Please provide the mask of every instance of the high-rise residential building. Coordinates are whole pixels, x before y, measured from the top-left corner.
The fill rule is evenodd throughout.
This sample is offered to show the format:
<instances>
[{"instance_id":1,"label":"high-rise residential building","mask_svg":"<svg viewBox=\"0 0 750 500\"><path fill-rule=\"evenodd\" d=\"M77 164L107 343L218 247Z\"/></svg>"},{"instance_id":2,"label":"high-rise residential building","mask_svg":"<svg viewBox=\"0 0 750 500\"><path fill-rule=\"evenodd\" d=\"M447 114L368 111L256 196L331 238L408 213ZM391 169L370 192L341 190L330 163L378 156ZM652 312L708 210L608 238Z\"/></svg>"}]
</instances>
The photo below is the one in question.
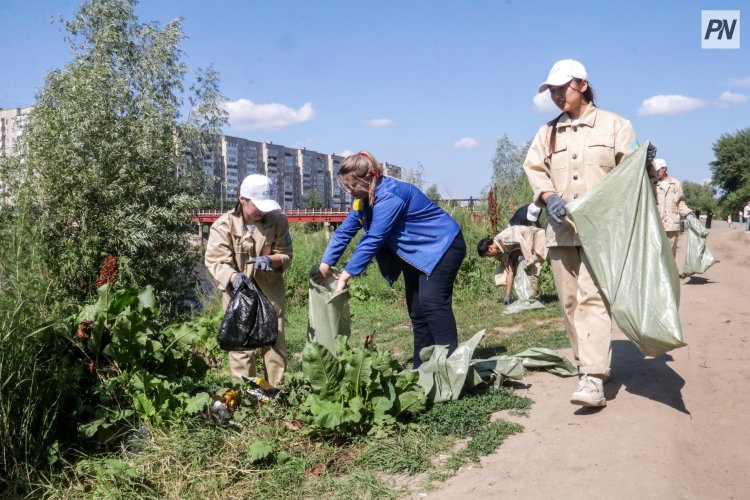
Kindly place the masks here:
<instances>
[{"instance_id":1,"label":"high-rise residential building","mask_svg":"<svg viewBox=\"0 0 750 500\"><path fill-rule=\"evenodd\" d=\"M317 152L312 150L292 148L270 142L259 142L232 136L221 136L214 150L204 158L204 174L214 180L214 195L230 202L236 201L240 185L245 176L255 173L267 175L275 181L277 188L277 201L284 208L305 208L312 203L327 208L346 209L351 205L352 198L337 182L339 165L344 160L343 156ZM400 179L402 170L399 166L389 163L382 164L387 175ZM316 195L319 201L314 203Z\"/></svg>"},{"instance_id":2,"label":"high-rise residential building","mask_svg":"<svg viewBox=\"0 0 750 500\"><path fill-rule=\"evenodd\" d=\"M16 154L16 142L21 135L23 130L23 125L24 115L28 114L32 108L29 107L25 108L18 108L4 109L0 108L0 156L12 156Z\"/></svg>"}]
</instances>

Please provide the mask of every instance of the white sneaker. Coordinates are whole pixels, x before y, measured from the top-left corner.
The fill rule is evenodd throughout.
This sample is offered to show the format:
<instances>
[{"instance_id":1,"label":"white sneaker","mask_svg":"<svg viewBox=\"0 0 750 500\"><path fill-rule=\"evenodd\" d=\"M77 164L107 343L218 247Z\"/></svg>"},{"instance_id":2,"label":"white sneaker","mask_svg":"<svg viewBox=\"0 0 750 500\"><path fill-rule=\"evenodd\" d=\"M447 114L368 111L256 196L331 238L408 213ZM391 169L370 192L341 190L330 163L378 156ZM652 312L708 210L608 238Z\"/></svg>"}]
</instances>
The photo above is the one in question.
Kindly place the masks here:
<instances>
[{"instance_id":1,"label":"white sneaker","mask_svg":"<svg viewBox=\"0 0 750 500\"><path fill-rule=\"evenodd\" d=\"M583 375L580 379L578 389L571 395L571 403L587 407L602 407L606 406L606 400L604 394L602 379L598 377L587 375Z\"/></svg>"}]
</instances>

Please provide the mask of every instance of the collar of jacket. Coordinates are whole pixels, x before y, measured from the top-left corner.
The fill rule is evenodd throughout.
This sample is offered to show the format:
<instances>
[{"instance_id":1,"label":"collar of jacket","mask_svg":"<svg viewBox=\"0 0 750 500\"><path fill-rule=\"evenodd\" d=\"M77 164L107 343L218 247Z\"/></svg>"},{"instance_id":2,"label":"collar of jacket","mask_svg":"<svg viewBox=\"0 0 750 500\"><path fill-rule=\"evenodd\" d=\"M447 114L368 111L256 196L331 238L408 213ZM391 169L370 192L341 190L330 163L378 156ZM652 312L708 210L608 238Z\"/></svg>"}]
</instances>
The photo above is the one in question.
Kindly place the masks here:
<instances>
[{"instance_id":1,"label":"collar of jacket","mask_svg":"<svg viewBox=\"0 0 750 500\"><path fill-rule=\"evenodd\" d=\"M580 126L594 127L596 120L598 109L595 105L589 103L586 107L584 113L579 117L578 124ZM563 114L559 121L557 122L556 127L558 129L572 126L572 120L567 113L563 113Z\"/></svg>"},{"instance_id":2,"label":"collar of jacket","mask_svg":"<svg viewBox=\"0 0 750 500\"><path fill-rule=\"evenodd\" d=\"M230 212L231 230L233 235L241 237L246 231L246 226L241 211L237 212L234 211ZM256 228L260 230L272 225L278 214L277 210L266 214L259 222L255 224Z\"/></svg>"}]
</instances>

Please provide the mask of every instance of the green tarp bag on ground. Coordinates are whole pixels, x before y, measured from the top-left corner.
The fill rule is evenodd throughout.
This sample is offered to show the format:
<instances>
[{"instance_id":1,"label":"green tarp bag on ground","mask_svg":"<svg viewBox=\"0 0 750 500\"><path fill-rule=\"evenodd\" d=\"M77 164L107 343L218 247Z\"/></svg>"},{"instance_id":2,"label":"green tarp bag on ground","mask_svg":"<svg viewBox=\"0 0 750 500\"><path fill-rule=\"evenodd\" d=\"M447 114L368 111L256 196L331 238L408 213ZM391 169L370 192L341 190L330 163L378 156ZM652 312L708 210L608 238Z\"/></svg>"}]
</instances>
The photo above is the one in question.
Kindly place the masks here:
<instances>
[{"instance_id":1,"label":"green tarp bag on ground","mask_svg":"<svg viewBox=\"0 0 750 500\"><path fill-rule=\"evenodd\" d=\"M513 281L513 288L515 291L518 299L504 308L502 314L506 315L534 309L544 308L545 306L536 300L530 280L526 272L526 262L524 261L518 263L515 277Z\"/></svg>"},{"instance_id":2,"label":"green tarp bag on ground","mask_svg":"<svg viewBox=\"0 0 750 500\"><path fill-rule=\"evenodd\" d=\"M700 274L704 272L714 264L719 261L712 255L706 247L706 239L709 232L699 220L692 215L688 215L686 220L687 224L688 239L684 264L682 274L683 277L690 276L694 274Z\"/></svg>"},{"instance_id":3,"label":"green tarp bag on ground","mask_svg":"<svg viewBox=\"0 0 750 500\"><path fill-rule=\"evenodd\" d=\"M337 280L329 278L323 286L309 279L308 290L309 303L308 308L308 322L307 337L308 341L317 341L335 355L336 351L336 336L340 335L348 338L351 331L351 320L349 302L351 295L348 288L337 293L335 292ZM317 265L311 271L317 269Z\"/></svg>"},{"instance_id":4,"label":"green tarp bag on ground","mask_svg":"<svg viewBox=\"0 0 750 500\"><path fill-rule=\"evenodd\" d=\"M679 300L679 279L676 264L656 209L656 202L645 168L647 144L642 146L579 198L567 204L566 209L574 222L583 247L597 281L610 306L613 318L628 338L647 356L657 356L673 349L684 346L678 312Z\"/></svg>"},{"instance_id":5,"label":"green tarp bag on ground","mask_svg":"<svg viewBox=\"0 0 750 500\"><path fill-rule=\"evenodd\" d=\"M500 355L485 359L472 359L474 351L485 334L484 329L459 345L449 357L447 346L430 346L420 350L420 357L423 362L417 370L419 377L419 385L424 389L428 402L435 403L458 399L463 394L469 391L485 388L491 385L498 386L506 379L521 380L524 375L524 369L543 369L560 376L573 376L577 374L575 367L566 359L554 351L543 348L531 348L514 356Z\"/></svg>"}]
</instances>

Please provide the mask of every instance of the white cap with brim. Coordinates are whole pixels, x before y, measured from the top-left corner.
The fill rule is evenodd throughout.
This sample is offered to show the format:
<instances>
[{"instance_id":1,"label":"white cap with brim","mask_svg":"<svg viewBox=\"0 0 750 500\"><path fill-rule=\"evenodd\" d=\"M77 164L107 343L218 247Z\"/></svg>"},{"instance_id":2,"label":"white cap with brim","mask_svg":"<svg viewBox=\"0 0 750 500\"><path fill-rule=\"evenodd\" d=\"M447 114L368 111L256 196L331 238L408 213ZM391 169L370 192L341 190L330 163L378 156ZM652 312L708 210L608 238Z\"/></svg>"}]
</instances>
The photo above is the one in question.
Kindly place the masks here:
<instances>
[{"instance_id":1,"label":"white cap with brim","mask_svg":"<svg viewBox=\"0 0 750 500\"><path fill-rule=\"evenodd\" d=\"M276 199L276 190L274 182L265 175L257 174L252 174L245 177L240 188L240 196L247 199L251 200L258 209L263 212L269 212L282 209Z\"/></svg>"},{"instance_id":2,"label":"white cap with brim","mask_svg":"<svg viewBox=\"0 0 750 500\"><path fill-rule=\"evenodd\" d=\"M660 158L657 158L653 160L654 169L658 171L661 168L666 168L667 164L665 160Z\"/></svg>"},{"instance_id":3,"label":"white cap with brim","mask_svg":"<svg viewBox=\"0 0 750 500\"><path fill-rule=\"evenodd\" d=\"M541 207L536 206L534 203L528 205L527 210L527 220L532 222L536 222L541 212Z\"/></svg>"},{"instance_id":4,"label":"white cap with brim","mask_svg":"<svg viewBox=\"0 0 750 500\"><path fill-rule=\"evenodd\" d=\"M538 89L539 94L543 92L551 86L558 86L563 85L574 79L587 79L587 73L585 68L582 63L572 59L565 59L557 62L553 65L548 75L547 80L540 85Z\"/></svg>"}]
</instances>

